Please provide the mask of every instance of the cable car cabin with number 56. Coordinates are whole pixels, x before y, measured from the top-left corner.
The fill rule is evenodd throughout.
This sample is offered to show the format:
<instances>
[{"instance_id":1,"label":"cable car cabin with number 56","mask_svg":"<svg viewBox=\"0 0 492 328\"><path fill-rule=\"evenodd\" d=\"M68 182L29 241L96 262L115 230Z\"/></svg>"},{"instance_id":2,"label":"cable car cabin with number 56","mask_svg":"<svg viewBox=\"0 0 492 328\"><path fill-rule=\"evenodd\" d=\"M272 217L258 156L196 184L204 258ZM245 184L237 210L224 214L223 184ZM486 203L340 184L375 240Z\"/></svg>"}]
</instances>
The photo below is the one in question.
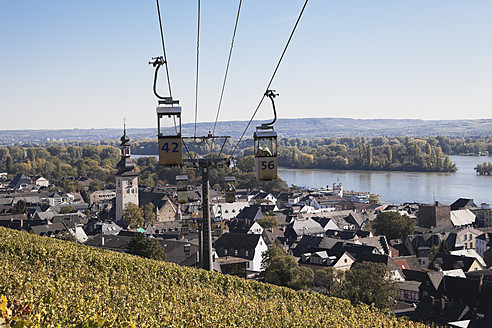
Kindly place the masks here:
<instances>
[{"instance_id":1,"label":"cable car cabin with number 56","mask_svg":"<svg viewBox=\"0 0 492 328\"><path fill-rule=\"evenodd\" d=\"M257 130L254 134L255 160L256 178L259 180L268 180L277 179L277 169L278 165L277 158L277 134L271 127L271 130Z\"/></svg>"},{"instance_id":2,"label":"cable car cabin with number 56","mask_svg":"<svg viewBox=\"0 0 492 328\"><path fill-rule=\"evenodd\" d=\"M182 150L181 127L181 106L163 106L159 105L157 108L158 124L158 135L159 157L159 164L164 165L183 165ZM161 124L165 121L166 124Z\"/></svg>"},{"instance_id":3,"label":"cable car cabin with number 56","mask_svg":"<svg viewBox=\"0 0 492 328\"><path fill-rule=\"evenodd\" d=\"M224 179L226 184L225 191L225 198L227 203L234 203L235 201L236 192L235 183L236 180L234 176L228 177L226 176Z\"/></svg>"}]
</instances>

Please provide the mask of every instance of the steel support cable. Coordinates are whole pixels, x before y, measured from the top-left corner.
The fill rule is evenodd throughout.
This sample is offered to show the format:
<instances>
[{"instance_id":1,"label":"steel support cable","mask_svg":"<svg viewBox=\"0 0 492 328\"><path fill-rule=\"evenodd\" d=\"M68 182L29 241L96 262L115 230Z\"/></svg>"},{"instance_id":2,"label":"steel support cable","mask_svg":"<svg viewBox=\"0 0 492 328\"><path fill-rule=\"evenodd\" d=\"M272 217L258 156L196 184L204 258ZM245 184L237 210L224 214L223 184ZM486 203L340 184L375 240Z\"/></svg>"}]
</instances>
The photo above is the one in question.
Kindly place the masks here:
<instances>
[{"instance_id":1,"label":"steel support cable","mask_svg":"<svg viewBox=\"0 0 492 328\"><path fill-rule=\"evenodd\" d=\"M271 78L266 88L266 90L261 99L253 114L241 136L231 154L231 158L233 156L246 132L254 118L262 103L266 95L266 91L269 90L275 76L281 63L294 34L302 16L305 9L309 0L306 0L303 6L296 22L285 46L281 56L273 73Z\"/></svg>"},{"instance_id":2,"label":"steel support cable","mask_svg":"<svg viewBox=\"0 0 492 328\"><path fill-rule=\"evenodd\" d=\"M222 102L229 70L235 39L239 19L240 15L240 12L242 4L242 0L240 0L238 6L238 8L236 18L232 39L225 71L223 83L220 96L216 117L214 124L212 135L215 136L216 125L218 120ZM224 145L221 148L220 152L218 153L217 158L219 158L222 152ZM213 146L215 143L215 139L213 139L214 142Z\"/></svg>"},{"instance_id":3,"label":"steel support cable","mask_svg":"<svg viewBox=\"0 0 492 328\"><path fill-rule=\"evenodd\" d=\"M242 4L242 0L239 1L239 2L234 29L230 48L226 67L223 83L221 92L215 121L213 130L212 135L215 135L215 131L220 111L223 98L223 96L228 75L229 68L233 50L236 33Z\"/></svg>"},{"instance_id":4,"label":"steel support cable","mask_svg":"<svg viewBox=\"0 0 492 328\"><path fill-rule=\"evenodd\" d=\"M169 72L167 58L165 46L163 29L162 24L160 9L159 0L156 0L156 4L158 13L159 24L160 28L161 40L163 51L163 56L164 62L166 69L166 74L168 83L169 93L169 94L172 99L172 95L171 86Z\"/></svg>"},{"instance_id":5,"label":"steel support cable","mask_svg":"<svg viewBox=\"0 0 492 328\"><path fill-rule=\"evenodd\" d=\"M195 114L194 133L194 137L196 138L197 116L198 93L199 69L199 54L200 32L200 0L198 0L197 19L197 36L196 57L196 72L195 93Z\"/></svg>"}]
</instances>

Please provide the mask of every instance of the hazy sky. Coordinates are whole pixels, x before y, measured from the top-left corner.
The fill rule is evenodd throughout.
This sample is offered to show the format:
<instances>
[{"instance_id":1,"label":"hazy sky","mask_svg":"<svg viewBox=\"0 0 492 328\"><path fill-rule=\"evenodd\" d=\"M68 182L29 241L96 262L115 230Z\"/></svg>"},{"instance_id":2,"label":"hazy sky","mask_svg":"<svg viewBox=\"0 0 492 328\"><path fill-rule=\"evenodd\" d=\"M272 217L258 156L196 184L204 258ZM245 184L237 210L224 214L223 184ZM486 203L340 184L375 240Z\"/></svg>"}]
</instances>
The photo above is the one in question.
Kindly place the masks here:
<instances>
[{"instance_id":1,"label":"hazy sky","mask_svg":"<svg viewBox=\"0 0 492 328\"><path fill-rule=\"evenodd\" d=\"M310 0L305 13L272 87L281 93L276 102L280 118L309 117L456 119L463 118L492 118L492 0ZM124 116L128 127L154 127L156 123L156 99L152 92L153 68L147 64L151 57L162 54L155 0L22 1L0 0L0 129L44 129L121 127ZM220 120L248 120L259 102L305 0L244 0ZM198 121L214 121L238 4L232 0L202 0ZM181 101L184 122L194 122L195 65L197 0L160 0L173 96ZM271 105L266 101L255 118L268 120L271 116ZM158 87L162 94L168 93L163 73Z\"/></svg>"}]
</instances>

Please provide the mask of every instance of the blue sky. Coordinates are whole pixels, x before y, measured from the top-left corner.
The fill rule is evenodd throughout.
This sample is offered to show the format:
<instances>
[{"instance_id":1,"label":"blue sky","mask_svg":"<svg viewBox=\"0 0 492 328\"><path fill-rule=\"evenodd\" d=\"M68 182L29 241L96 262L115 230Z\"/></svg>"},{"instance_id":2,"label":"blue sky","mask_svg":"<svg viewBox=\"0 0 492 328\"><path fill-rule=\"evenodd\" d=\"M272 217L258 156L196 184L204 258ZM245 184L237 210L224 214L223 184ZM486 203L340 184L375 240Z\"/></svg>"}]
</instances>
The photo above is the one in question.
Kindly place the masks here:
<instances>
[{"instance_id":1,"label":"blue sky","mask_svg":"<svg viewBox=\"0 0 492 328\"><path fill-rule=\"evenodd\" d=\"M492 2L488 0L463 1L449 0L348 0L344 1L310 0L302 20L272 86L281 94L277 99L278 116L282 118L310 117L393 118L435 119L492 118ZM49 129L121 127L124 117L129 127L154 127L156 123L156 100L152 92L153 68L147 64L150 58L162 54L155 1L106 0L102 1L14 1L0 0L0 110L2 115L0 129ZM244 0L220 120L248 120L259 102L293 26L304 0ZM238 2L229 0L202 0L198 122L214 121L216 113ZM182 103L184 122L194 122L194 95L197 1L172 1L160 0L173 94ZM271 106L266 101L255 118L268 120L271 116ZM168 87L163 82L158 87L164 95Z\"/></svg>"}]
</instances>

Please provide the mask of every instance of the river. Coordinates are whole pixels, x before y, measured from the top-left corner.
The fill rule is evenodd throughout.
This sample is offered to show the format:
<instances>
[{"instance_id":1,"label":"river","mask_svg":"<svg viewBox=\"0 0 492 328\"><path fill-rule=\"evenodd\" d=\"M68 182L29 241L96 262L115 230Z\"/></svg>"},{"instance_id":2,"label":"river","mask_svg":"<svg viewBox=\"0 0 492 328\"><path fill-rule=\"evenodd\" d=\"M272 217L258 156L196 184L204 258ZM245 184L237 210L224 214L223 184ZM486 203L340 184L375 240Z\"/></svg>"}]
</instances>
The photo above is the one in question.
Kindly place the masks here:
<instances>
[{"instance_id":1,"label":"river","mask_svg":"<svg viewBox=\"0 0 492 328\"><path fill-rule=\"evenodd\" d=\"M478 164L492 161L491 157L467 156L450 156L451 160L457 165L458 171L454 173L426 172L378 171L352 170L291 169L283 168L278 168L278 175L287 182L289 186L293 184L302 187L318 187L327 186L331 187L334 182L341 182L345 190L350 190L375 193L379 194L382 202L388 204L401 204L406 202L433 203L435 199L443 204L449 205L459 198L472 198L478 207L481 203L492 203L492 176L477 176L473 168ZM136 158L150 155L131 155Z\"/></svg>"},{"instance_id":2,"label":"river","mask_svg":"<svg viewBox=\"0 0 492 328\"><path fill-rule=\"evenodd\" d=\"M400 204L408 202L431 203L435 200L447 205L451 204L460 197L474 199L475 204L479 205L484 202L490 204L492 200L492 176L477 176L474 169L477 164L492 161L489 157L467 156L450 156L451 160L457 164L458 171L454 173L431 173L391 171L332 170L308 169L293 169L279 168L278 175L289 184L304 187L316 187L327 186L331 187L333 183L338 181L343 183L344 190L350 190L375 193L379 194L383 203L394 204Z\"/></svg>"}]
</instances>

